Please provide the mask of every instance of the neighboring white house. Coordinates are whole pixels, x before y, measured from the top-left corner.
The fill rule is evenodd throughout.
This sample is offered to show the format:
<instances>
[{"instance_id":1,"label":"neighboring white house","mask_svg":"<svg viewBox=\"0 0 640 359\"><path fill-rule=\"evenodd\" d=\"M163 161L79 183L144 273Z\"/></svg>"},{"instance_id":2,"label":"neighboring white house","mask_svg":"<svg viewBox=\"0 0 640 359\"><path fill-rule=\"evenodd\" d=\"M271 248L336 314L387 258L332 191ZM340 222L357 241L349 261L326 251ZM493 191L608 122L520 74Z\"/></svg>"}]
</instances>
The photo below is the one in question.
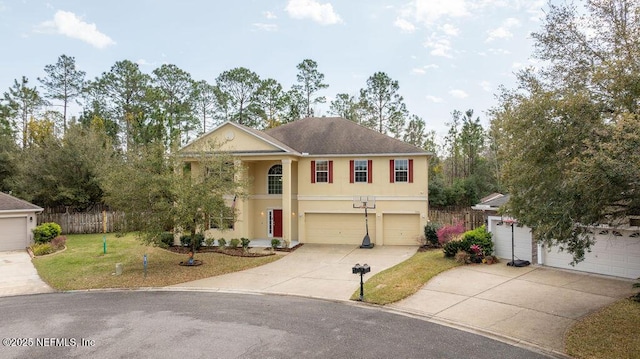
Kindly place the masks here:
<instances>
[{"instance_id":1,"label":"neighboring white house","mask_svg":"<svg viewBox=\"0 0 640 359\"><path fill-rule=\"evenodd\" d=\"M36 215L42 211L42 208L20 199L4 193L0 192L0 251L23 250L33 242L33 236L32 229L36 228L37 222Z\"/></svg>"},{"instance_id":2,"label":"neighboring white house","mask_svg":"<svg viewBox=\"0 0 640 359\"><path fill-rule=\"evenodd\" d=\"M473 209L485 211L487 215L487 230L492 233L494 244L495 256L511 259L513 249L515 259L527 260L533 263L546 266L620 277L635 279L640 277L640 226L621 226L616 228L605 226L595 227L591 229L597 241L591 248L591 252L585 254L585 260L572 267L572 255L561 250L556 246L548 248L535 242L531 228L507 223L509 218L498 215L497 210L509 200L509 196L505 195L491 198L472 207Z\"/></svg>"}]
</instances>

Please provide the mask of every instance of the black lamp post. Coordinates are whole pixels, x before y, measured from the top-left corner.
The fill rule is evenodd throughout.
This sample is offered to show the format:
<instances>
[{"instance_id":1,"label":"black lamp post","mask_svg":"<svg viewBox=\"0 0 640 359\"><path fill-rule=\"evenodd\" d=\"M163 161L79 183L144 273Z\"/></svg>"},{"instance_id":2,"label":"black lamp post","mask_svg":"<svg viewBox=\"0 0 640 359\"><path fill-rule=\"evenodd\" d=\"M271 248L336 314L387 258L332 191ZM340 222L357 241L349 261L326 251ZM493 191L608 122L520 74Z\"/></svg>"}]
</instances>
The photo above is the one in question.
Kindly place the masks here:
<instances>
[{"instance_id":1,"label":"black lamp post","mask_svg":"<svg viewBox=\"0 0 640 359\"><path fill-rule=\"evenodd\" d=\"M370 266L366 264L365 264L361 266L360 264L356 264L352 269L352 273L355 274L360 274L360 292L359 301L363 301L364 294L363 289L363 275L366 273L370 272Z\"/></svg>"}]
</instances>

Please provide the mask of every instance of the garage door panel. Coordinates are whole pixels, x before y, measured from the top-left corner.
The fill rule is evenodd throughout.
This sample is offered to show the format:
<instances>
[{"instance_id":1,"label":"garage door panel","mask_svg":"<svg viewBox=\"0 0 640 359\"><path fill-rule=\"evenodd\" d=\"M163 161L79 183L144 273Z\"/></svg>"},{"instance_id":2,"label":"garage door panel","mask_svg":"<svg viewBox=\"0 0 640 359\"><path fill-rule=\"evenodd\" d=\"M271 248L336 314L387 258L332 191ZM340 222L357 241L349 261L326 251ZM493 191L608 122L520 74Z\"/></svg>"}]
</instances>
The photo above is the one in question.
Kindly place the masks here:
<instances>
[{"instance_id":1,"label":"garage door panel","mask_svg":"<svg viewBox=\"0 0 640 359\"><path fill-rule=\"evenodd\" d=\"M494 252L497 257L511 259L512 255L512 230L511 226L505 224L498 226L498 220L494 220L491 227L492 229L492 237L494 244ZM526 227L521 227L515 226L513 229L513 250L515 258L530 261L532 260L532 237L530 229Z\"/></svg>"},{"instance_id":2,"label":"garage door panel","mask_svg":"<svg viewBox=\"0 0 640 359\"><path fill-rule=\"evenodd\" d=\"M636 238L629 238L626 232L623 236L603 235L596 235L596 242L592 247L590 252L585 254L585 260L571 267L572 256L565 252L558 252L558 247L551 247L551 251L543 250L543 264L549 266L600 274L616 276L634 279L640 277L640 239Z\"/></svg>"},{"instance_id":3,"label":"garage door panel","mask_svg":"<svg viewBox=\"0 0 640 359\"><path fill-rule=\"evenodd\" d=\"M28 240L26 228L27 228L27 221L26 217L17 217L15 218L0 218L0 251L8 251L25 249L28 245Z\"/></svg>"},{"instance_id":4,"label":"garage door panel","mask_svg":"<svg viewBox=\"0 0 640 359\"><path fill-rule=\"evenodd\" d=\"M383 214L383 223L384 233L383 235L384 245L418 245L417 237L421 235L420 224L420 219L418 214Z\"/></svg>"},{"instance_id":5,"label":"garage door panel","mask_svg":"<svg viewBox=\"0 0 640 359\"><path fill-rule=\"evenodd\" d=\"M365 224L365 218L363 214L310 213L305 215L305 243L312 243L354 244L361 244L366 233ZM375 242L375 229L376 227L375 216L369 215L368 220L369 235L372 241Z\"/></svg>"}]
</instances>

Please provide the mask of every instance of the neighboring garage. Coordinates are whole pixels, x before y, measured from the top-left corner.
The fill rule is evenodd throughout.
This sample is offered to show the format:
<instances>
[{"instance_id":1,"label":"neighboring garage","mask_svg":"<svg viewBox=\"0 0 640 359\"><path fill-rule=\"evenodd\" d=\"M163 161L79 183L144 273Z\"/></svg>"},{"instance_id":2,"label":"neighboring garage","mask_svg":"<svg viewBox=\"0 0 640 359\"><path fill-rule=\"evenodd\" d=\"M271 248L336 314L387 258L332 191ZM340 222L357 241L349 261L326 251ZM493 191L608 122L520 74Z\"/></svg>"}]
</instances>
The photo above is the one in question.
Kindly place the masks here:
<instances>
[{"instance_id":1,"label":"neighboring garage","mask_svg":"<svg viewBox=\"0 0 640 359\"><path fill-rule=\"evenodd\" d=\"M36 227L37 222L36 215L42 211L42 208L7 194L0 192L0 251L23 250L32 243L32 229Z\"/></svg>"},{"instance_id":2,"label":"neighboring garage","mask_svg":"<svg viewBox=\"0 0 640 359\"><path fill-rule=\"evenodd\" d=\"M492 238L494 242L494 252L497 257L511 259L512 257L512 228L514 242L513 250L514 258L533 262L533 244L531 230L527 227L520 227L516 224L512 225L501 220L501 218L489 217L489 221L488 229L492 234Z\"/></svg>"},{"instance_id":3,"label":"neighboring garage","mask_svg":"<svg viewBox=\"0 0 640 359\"><path fill-rule=\"evenodd\" d=\"M418 245L419 243L417 236L421 234L420 225L420 219L419 214L383 214L383 237L384 245Z\"/></svg>"},{"instance_id":4,"label":"neighboring garage","mask_svg":"<svg viewBox=\"0 0 640 359\"><path fill-rule=\"evenodd\" d=\"M516 259L528 260L534 263L552 267L620 277L634 279L640 277L640 232L635 229L615 229L597 228L593 230L596 237L596 242L592 247L590 252L585 254L585 260L572 267L572 257L569 253L561 251L555 246L548 249L542 246L538 247L533 241L530 228L514 226L514 250ZM511 226L506 223L500 226L496 225L500 222L500 217L489 216L488 221L494 244L494 250L497 257L511 259ZM534 251L537 252L537 261L532 260Z\"/></svg>"},{"instance_id":5,"label":"neighboring garage","mask_svg":"<svg viewBox=\"0 0 640 359\"><path fill-rule=\"evenodd\" d=\"M600 229L595 233L596 239L596 243L591 247L591 252L585 254L585 260L579 263L574 267L569 264L572 260L572 256L565 252L559 252L557 248L553 248L549 251L545 250L541 251L541 259L542 264L554 267L569 269L635 279L640 277L640 238L638 238L639 231L619 229L615 230L609 229Z\"/></svg>"},{"instance_id":6,"label":"neighboring garage","mask_svg":"<svg viewBox=\"0 0 640 359\"><path fill-rule=\"evenodd\" d=\"M365 218L364 214L335 213L307 213L305 216L305 243L320 243L343 244L361 244L365 234ZM368 214L368 221L369 235L373 243L376 236L376 218L375 214Z\"/></svg>"}]
</instances>

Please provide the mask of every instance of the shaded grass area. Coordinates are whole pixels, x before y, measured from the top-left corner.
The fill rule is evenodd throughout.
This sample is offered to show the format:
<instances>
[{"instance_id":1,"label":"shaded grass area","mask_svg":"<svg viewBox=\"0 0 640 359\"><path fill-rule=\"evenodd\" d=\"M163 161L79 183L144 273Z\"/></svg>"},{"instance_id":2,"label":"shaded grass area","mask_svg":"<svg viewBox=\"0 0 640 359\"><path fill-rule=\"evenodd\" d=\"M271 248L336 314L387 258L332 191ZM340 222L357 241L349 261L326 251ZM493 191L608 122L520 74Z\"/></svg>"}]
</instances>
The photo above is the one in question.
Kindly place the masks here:
<instances>
[{"instance_id":1,"label":"shaded grass area","mask_svg":"<svg viewBox=\"0 0 640 359\"><path fill-rule=\"evenodd\" d=\"M48 256L34 258L33 262L41 278L48 284L58 290L68 290L110 288L158 287L176 284L256 267L276 260L282 256L277 255L260 257L238 257L215 253L197 253L194 258L203 261L204 265L188 267L177 264L188 259L186 255L174 253L157 247L144 245L131 234L119 238L112 234L107 234L107 253L103 254L103 234L91 234L89 235L67 235L66 251ZM119 276L113 275L116 263L123 263L123 274ZM146 279L144 273L143 258L146 253L148 261Z\"/></svg>"},{"instance_id":2,"label":"shaded grass area","mask_svg":"<svg viewBox=\"0 0 640 359\"><path fill-rule=\"evenodd\" d=\"M423 252L418 252L407 260L383 271L373 276L366 281L364 285L364 302L379 304L387 304L395 302L405 298L415 293L427 282L433 277L442 272L460 265L461 264L449 258L445 258L441 249L435 249ZM350 298L356 301L359 297L359 288Z\"/></svg>"},{"instance_id":3,"label":"shaded grass area","mask_svg":"<svg viewBox=\"0 0 640 359\"><path fill-rule=\"evenodd\" d=\"M628 299L624 299L613 304L596 313L590 315L574 325L567 333L565 337L565 352L572 357L579 358L640 358L640 303Z\"/></svg>"}]
</instances>

